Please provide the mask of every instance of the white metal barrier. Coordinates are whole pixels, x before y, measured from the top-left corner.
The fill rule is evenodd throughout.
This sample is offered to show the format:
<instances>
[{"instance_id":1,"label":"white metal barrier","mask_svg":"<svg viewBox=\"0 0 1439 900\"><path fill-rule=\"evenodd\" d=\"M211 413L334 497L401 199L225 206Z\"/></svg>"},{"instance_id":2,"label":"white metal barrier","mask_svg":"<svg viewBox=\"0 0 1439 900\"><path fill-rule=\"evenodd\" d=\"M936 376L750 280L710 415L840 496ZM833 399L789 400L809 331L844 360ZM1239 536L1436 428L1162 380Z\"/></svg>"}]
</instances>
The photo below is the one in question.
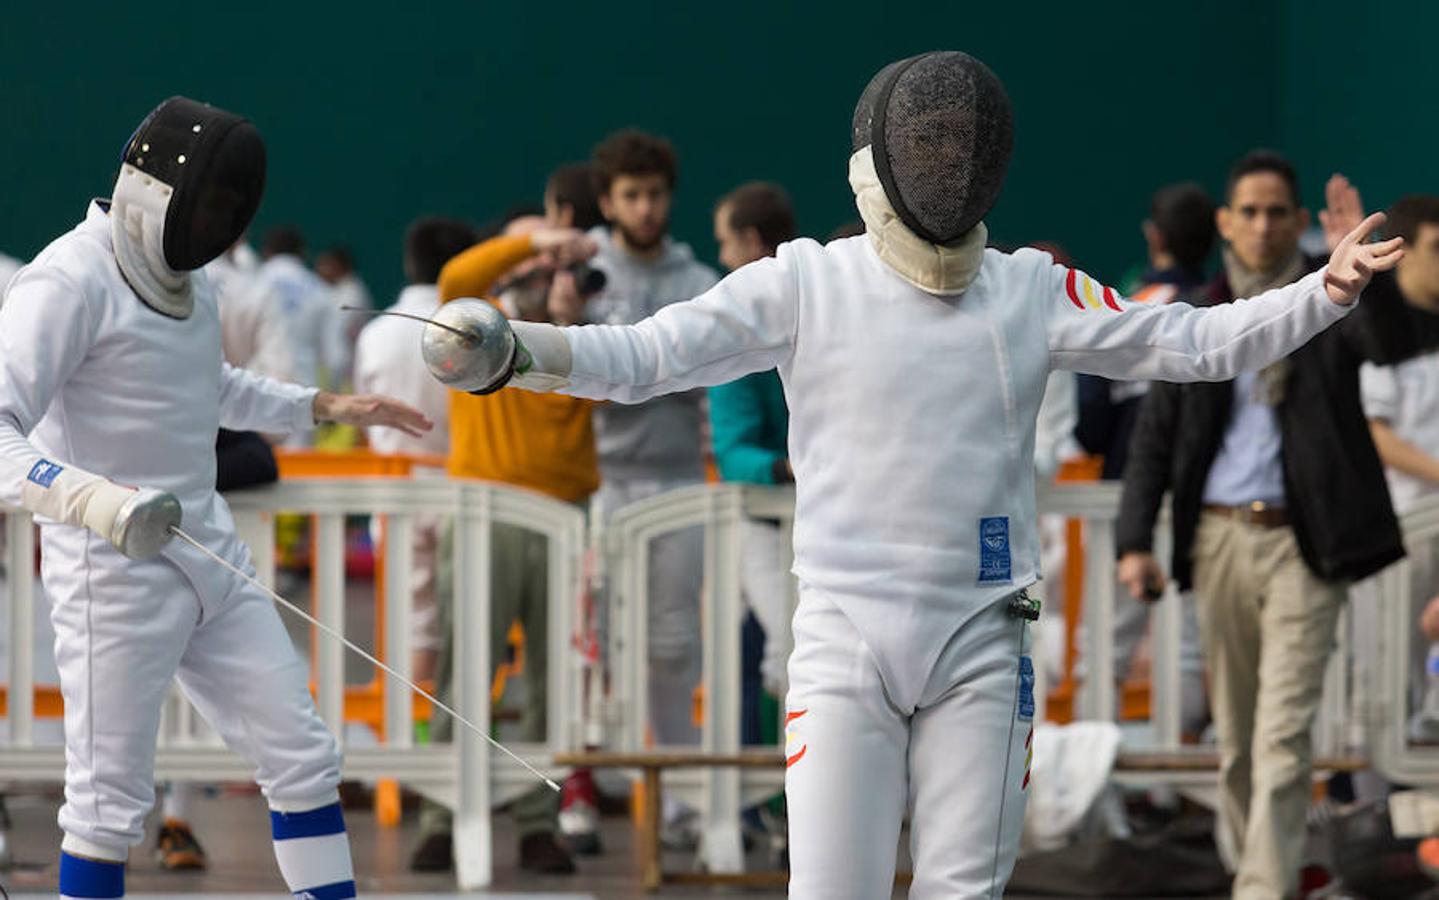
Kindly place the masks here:
<instances>
[{"instance_id":1,"label":"white metal barrier","mask_svg":"<svg viewBox=\"0 0 1439 900\"><path fill-rule=\"evenodd\" d=\"M1413 563L1407 558L1384 570L1377 579L1379 627L1374 645L1356 647L1357 652L1371 656L1377 678L1357 686L1358 696L1352 707L1355 717L1367 730L1372 761L1381 774L1393 782L1434 788L1439 786L1439 746L1412 743L1407 732L1412 677L1414 670L1414 637L1422 607L1432 595L1415 595L1412 585ZM1432 554L1439 539L1439 497L1429 497L1400 519L1407 548L1411 554Z\"/></svg>"},{"instance_id":2,"label":"white metal barrier","mask_svg":"<svg viewBox=\"0 0 1439 900\"><path fill-rule=\"evenodd\" d=\"M455 641L466 651L454 654L455 708L482 728L489 726L490 532L493 523L514 524L549 538L549 707L546 744L517 744L510 747L539 770L553 773L553 752L578 745L578 666L569 650L584 533L584 515L574 507L531 492L486 483L438 479L301 480L230 496L240 533L253 549L260 580L274 585L273 516L281 510L314 515L316 544L312 614L329 627L344 633L344 516L354 514L384 515L389 527L385 546L386 662L408 676L411 618L411 528L416 515L442 516L454 521L454 589L454 627ZM393 777L455 810L456 866L462 888L488 885L492 874L490 808L535 787L535 778L461 727L450 745L413 746L413 694L390 684L386 689L382 745L346 748L345 777L367 780ZM27 513L1 508L5 514L11 650L8 666L9 740L0 750L0 781L57 781L64 771L63 749L57 746L35 746L32 696L34 660L29 637L33 623L33 526ZM178 727L163 728L156 763L157 778L194 781L247 780L254 776L251 765L210 740L198 739L187 725L188 705L180 704ZM344 649L323 636L317 643L313 676L320 714L337 734L343 735Z\"/></svg>"},{"instance_id":3,"label":"white metal barrier","mask_svg":"<svg viewBox=\"0 0 1439 900\"><path fill-rule=\"evenodd\" d=\"M779 520L787 535L793 525L793 490L737 485L700 485L654 497L616 512L603 539L610 571L612 676L621 705L616 749L635 750L644 746L646 705L647 544L656 537L696 525L705 526L705 601L702 607L704 717L700 747L706 752L731 753L739 751L739 638L742 609L739 593L739 524L746 515ZM1076 709L1078 719L1114 720L1119 708L1113 661L1115 607L1118 602L1133 602L1116 594L1114 529L1121 487L1116 482L1046 485L1038 495L1039 511L1082 520L1085 537L1084 630L1086 671ZM667 796L677 796L700 810L704 822L702 862L713 871L733 871L742 865L736 828L739 809L783 788L779 769L673 769L662 774ZM1182 612L1173 586L1164 600L1153 605L1150 640L1152 649L1151 720L1148 730L1125 730L1127 748L1180 755L1200 750L1180 742ZM1344 721L1347 704L1347 643L1341 626L1338 651L1333 656L1316 734L1316 754L1339 754L1345 747ZM1213 783L1212 772L1125 773L1121 778L1134 783ZM1162 520L1155 547L1163 557L1169 542L1167 518ZM1435 510L1433 531L1439 535L1439 510ZM1048 608L1063 607L1057 597L1050 597ZM1045 694L1045 684L1039 683L1035 695Z\"/></svg>"},{"instance_id":4,"label":"white metal barrier","mask_svg":"<svg viewBox=\"0 0 1439 900\"><path fill-rule=\"evenodd\" d=\"M612 685L621 705L616 749L631 751L643 748L647 723L648 569L649 544L653 538L696 526L704 526L705 593L701 614L704 708L700 747L707 752L726 754L740 751L740 636L743 611L739 579L741 523L746 516L779 520L787 549L791 544L794 500L793 489L772 489L736 484L694 486L658 495L616 511L605 530L603 544L607 561ZM743 808L783 789L782 770L727 768L667 770L663 775L666 792L700 810L703 821L701 852L704 864L713 872L739 872L744 864L738 819Z\"/></svg>"},{"instance_id":5,"label":"white metal barrier","mask_svg":"<svg viewBox=\"0 0 1439 900\"><path fill-rule=\"evenodd\" d=\"M409 670L412 522L420 514L454 518L455 591L471 602L455 604L455 637L466 652L455 654L456 708L484 728L488 722L489 645L490 527L502 522L538 531L549 538L549 718L546 744L513 748L540 770L553 772L552 753L581 748L591 719L581 692L583 662L573 648L586 529L580 510L539 495L494 484L440 479L302 480L231 496L238 527L252 548L262 582L274 583L273 514L284 510L316 516L314 614L332 628L344 630L344 515L369 514L385 516L386 661L402 672ZM647 547L653 538L698 525L705 529L705 600L702 606L704 717L700 747L714 753L734 753L740 748L740 525L746 516L778 520L787 538L793 523L793 489L734 485L700 485L651 498L617 511L599 537L608 578L611 747L638 750L646 741ZM491 879L489 808L532 788L533 778L460 728L453 745L415 747L411 735L412 696L405 690L387 689L382 746L347 749L345 775L362 779L396 778L456 810L457 865L462 888L483 886ZM1116 596L1113 531L1119 486L1099 483L1048 486L1039 493L1039 509L1085 522L1085 598L1087 674L1077 708L1079 718L1113 719L1118 708L1111 652ZM9 741L0 747L0 780L55 781L64 769L61 748L34 746L33 659L28 636L33 624L33 530L27 515L11 511L5 518L10 599ZM714 871L736 870L742 863L737 822L742 808L782 789L782 769L677 769L664 773L666 790L701 810L704 820L704 862ZM1153 608L1152 722L1143 749L1179 752L1181 614L1173 596ZM165 730L157 758L157 776L183 780L250 779L250 767L211 740L195 739L184 708L176 710L177 728ZM1381 739L1374 749L1387 772L1413 782L1439 784L1439 757L1404 744L1402 719L1375 697L1361 706ZM1346 747L1347 648L1341 648L1331 669L1315 752L1334 753ZM341 732L344 650L323 639L317 645L315 676L321 716ZM1407 633L1407 573L1402 564L1384 573L1386 638L1391 644ZM1438 501L1404 520L1411 541L1439 539ZM1382 697L1403 696L1403 654L1387 652Z\"/></svg>"}]
</instances>

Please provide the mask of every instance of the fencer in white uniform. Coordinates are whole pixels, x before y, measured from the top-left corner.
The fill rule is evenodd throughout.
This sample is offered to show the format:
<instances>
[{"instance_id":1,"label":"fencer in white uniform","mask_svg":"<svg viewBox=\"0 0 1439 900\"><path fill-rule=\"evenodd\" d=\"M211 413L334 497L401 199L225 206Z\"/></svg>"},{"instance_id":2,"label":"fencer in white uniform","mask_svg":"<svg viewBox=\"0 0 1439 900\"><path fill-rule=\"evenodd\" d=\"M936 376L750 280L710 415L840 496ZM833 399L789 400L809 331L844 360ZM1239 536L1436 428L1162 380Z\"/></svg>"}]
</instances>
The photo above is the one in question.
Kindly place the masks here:
<instances>
[{"instance_id":1,"label":"fencer in white uniform","mask_svg":"<svg viewBox=\"0 0 1439 900\"><path fill-rule=\"evenodd\" d=\"M52 243L16 275L0 309L0 501L32 510L42 527L42 572L56 634L55 652L65 704L66 762L60 888L63 897L122 897L124 862L153 801L153 763L161 705L173 677L229 746L252 762L270 810L276 853L284 879L298 897L354 897L348 845L338 802L339 752L309 696L307 672L269 598L169 534L166 525L178 524L205 546L244 570L254 571L225 503L214 491L216 428L286 432L311 428L318 417L425 428L422 415L383 398L345 398L270 380L224 364L214 287L199 269L231 244L254 215L264 184L264 144L246 119L182 98L171 98L151 112L128 144L112 201L93 201L82 223Z\"/></svg>"},{"instance_id":2,"label":"fencer in white uniform","mask_svg":"<svg viewBox=\"0 0 1439 900\"><path fill-rule=\"evenodd\" d=\"M569 327L513 322L514 351L493 340L491 356L469 362L472 379L449 379L464 389L492 389L510 379L519 387L629 403L778 367L791 413L789 447L797 493L793 556L801 593L789 670L786 791L789 805L792 898L877 898L890 896L902 820L910 815L915 898L999 898L1014 863L1024 810L1034 707L1024 622L1036 612L1023 590L1040 577L1035 515L1034 426L1048 374L1056 368L1118 378L1219 381L1278 360L1342 317L1373 269L1391 267L1402 252L1397 242L1362 244L1383 217L1370 217L1334 254L1327 268L1281 290L1212 309L1130 304L1087 276L1033 249L1007 254L986 248L982 217L996 198L1008 151L1008 102L990 70L962 53L938 53L912 58L883 69L861 100L849 176L868 234L821 245L805 238L781 246L776 256L744 266L695 300L669 306L637 325ZM916 160L901 168L906 147L917 147L945 173L929 192L913 193ZM901 102L916 134L877 136L886 126L872 101ZM945 228L923 209L924 196L965 206ZM492 314L474 304L476 322Z\"/></svg>"}]
</instances>

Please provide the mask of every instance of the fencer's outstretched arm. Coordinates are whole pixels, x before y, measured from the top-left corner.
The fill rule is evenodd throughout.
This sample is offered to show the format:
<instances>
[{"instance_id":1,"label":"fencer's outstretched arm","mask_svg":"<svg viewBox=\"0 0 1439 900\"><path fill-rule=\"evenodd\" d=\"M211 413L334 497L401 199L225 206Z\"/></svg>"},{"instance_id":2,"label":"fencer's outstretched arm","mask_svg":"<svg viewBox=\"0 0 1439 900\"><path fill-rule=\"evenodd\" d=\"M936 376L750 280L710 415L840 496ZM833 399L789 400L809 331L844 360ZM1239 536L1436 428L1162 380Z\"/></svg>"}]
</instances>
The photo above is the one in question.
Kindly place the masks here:
<instances>
[{"instance_id":1,"label":"fencer's outstretched arm","mask_svg":"<svg viewBox=\"0 0 1439 900\"><path fill-rule=\"evenodd\" d=\"M1246 300L1200 309L1181 303L1158 307L1124 301L1079 271L1056 264L1045 268L1039 290L1049 295L1048 337L1053 366L1118 379L1153 379L1167 381L1215 381L1231 379L1243 371L1262 368L1291 353L1346 314L1374 272L1392 268L1403 255L1401 238L1373 244L1364 243L1385 219L1377 212L1354 229L1336 248L1327 266L1292 284Z\"/></svg>"},{"instance_id":2,"label":"fencer's outstretched arm","mask_svg":"<svg viewBox=\"0 0 1439 900\"><path fill-rule=\"evenodd\" d=\"M90 308L88 292L56 266L32 266L21 272L11 284L0 307L0 501L52 520L89 529L105 538L129 556L149 556L169 537L164 526L179 523L180 505L170 494L122 486L61 460L45 457L27 438L47 412L57 391L75 372L97 339L99 313Z\"/></svg>"},{"instance_id":3,"label":"fencer's outstretched arm","mask_svg":"<svg viewBox=\"0 0 1439 900\"><path fill-rule=\"evenodd\" d=\"M303 432L320 422L335 422L360 426L382 426L395 428L413 436L428 432L434 425L420 411L398 400L380 395L349 395L332 393L277 380L223 363L220 401L221 425L232 430L277 433Z\"/></svg>"},{"instance_id":4,"label":"fencer's outstretched arm","mask_svg":"<svg viewBox=\"0 0 1439 900\"><path fill-rule=\"evenodd\" d=\"M287 434L305 431L315 426L314 404L318 389L281 381L247 369L236 368L223 361L220 397L220 427L238 431L256 431L272 434Z\"/></svg>"},{"instance_id":5,"label":"fencer's outstretched arm","mask_svg":"<svg viewBox=\"0 0 1439 900\"><path fill-rule=\"evenodd\" d=\"M667 306L648 319L631 326L594 325L560 328L542 323L512 322L524 351L513 385L534 390L558 389L573 396L636 403L664 394L729 382L744 375L775 367L790 356L797 325L798 293L788 247L781 247L777 257L763 259L740 268L696 299Z\"/></svg>"}]
</instances>

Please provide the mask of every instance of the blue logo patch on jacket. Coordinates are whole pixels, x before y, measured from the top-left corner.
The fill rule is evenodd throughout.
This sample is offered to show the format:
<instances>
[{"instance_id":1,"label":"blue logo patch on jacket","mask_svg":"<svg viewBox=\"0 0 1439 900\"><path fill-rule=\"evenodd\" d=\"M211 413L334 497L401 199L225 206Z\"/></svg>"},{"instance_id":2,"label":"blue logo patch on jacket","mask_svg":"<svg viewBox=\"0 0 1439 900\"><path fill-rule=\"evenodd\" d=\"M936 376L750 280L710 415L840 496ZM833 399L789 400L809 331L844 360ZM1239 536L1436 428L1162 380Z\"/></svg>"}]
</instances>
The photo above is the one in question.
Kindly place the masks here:
<instances>
[{"instance_id":1,"label":"blue logo patch on jacket","mask_svg":"<svg viewBox=\"0 0 1439 900\"><path fill-rule=\"evenodd\" d=\"M980 554L978 576L978 584L1006 584L1012 582L1009 520L1007 516L981 517L979 524L979 546Z\"/></svg>"},{"instance_id":2,"label":"blue logo patch on jacket","mask_svg":"<svg viewBox=\"0 0 1439 900\"><path fill-rule=\"evenodd\" d=\"M29 481L48 489L59 474L63 471L64 467L58 464L45 459L40 459L34 465L27 476Z\"/></svg>"},{"instance_id":3,"label":"blue logo patch on jacket","mask_svg":"<svg viewBox=\"0 0 1439 900\"><path fill-rule=\"evenodd\" d=\"M1019 662L1019 681L1018 718L1022 721L1032 721L1035 713L1034 689L1035 679L1035 674L1031 658L1027 656L1021 656Z\"/></svg>"}]
</instances>

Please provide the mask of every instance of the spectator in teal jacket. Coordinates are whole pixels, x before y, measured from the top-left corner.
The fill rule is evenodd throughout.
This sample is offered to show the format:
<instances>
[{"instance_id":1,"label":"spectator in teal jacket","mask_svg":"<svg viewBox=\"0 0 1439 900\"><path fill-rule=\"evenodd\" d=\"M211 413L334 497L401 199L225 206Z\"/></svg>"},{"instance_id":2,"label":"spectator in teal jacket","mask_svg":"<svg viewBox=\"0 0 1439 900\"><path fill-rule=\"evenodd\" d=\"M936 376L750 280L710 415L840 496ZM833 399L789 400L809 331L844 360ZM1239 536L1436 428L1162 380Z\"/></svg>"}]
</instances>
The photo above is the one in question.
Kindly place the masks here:
<instances>
[{"instance_id":1,"label":"spectator in teal jacket","mask_svg":"<svg viewBox=\"0 0 1439 900\"><path fill-rule=\"evenodd\" d=\"M782 699L787 686L785 669L790 649L791 586L782 546L785 535L774 521L750 520L743 524L741 586L748 609L742 639L742 740L747 744L761 743L764 732L761 710L761 688ZM778 372L770 369L709 390L712 442L720 473L725 481L770 485L790 483L793 479L787 455L788 412ZM721 199L715 208L715 235L723 265L730 271L773 254L779 245L795 237L795 217L787 194L776 185L754 181L736 189Z\"/></svg>"},{"instance_id":2,"label":"spectator in teal jacket","mask_svg":"<svg viewBox=\"0 0 1439 900\"><path fill-rule=\"evenodd\" d=\"M780 379L775 369L749 375L730 383L710 388L709 397L714 451L723 481L771 485L789 483L792 479L787 456L788 412Z\"/></svg>"}]
</instances>

